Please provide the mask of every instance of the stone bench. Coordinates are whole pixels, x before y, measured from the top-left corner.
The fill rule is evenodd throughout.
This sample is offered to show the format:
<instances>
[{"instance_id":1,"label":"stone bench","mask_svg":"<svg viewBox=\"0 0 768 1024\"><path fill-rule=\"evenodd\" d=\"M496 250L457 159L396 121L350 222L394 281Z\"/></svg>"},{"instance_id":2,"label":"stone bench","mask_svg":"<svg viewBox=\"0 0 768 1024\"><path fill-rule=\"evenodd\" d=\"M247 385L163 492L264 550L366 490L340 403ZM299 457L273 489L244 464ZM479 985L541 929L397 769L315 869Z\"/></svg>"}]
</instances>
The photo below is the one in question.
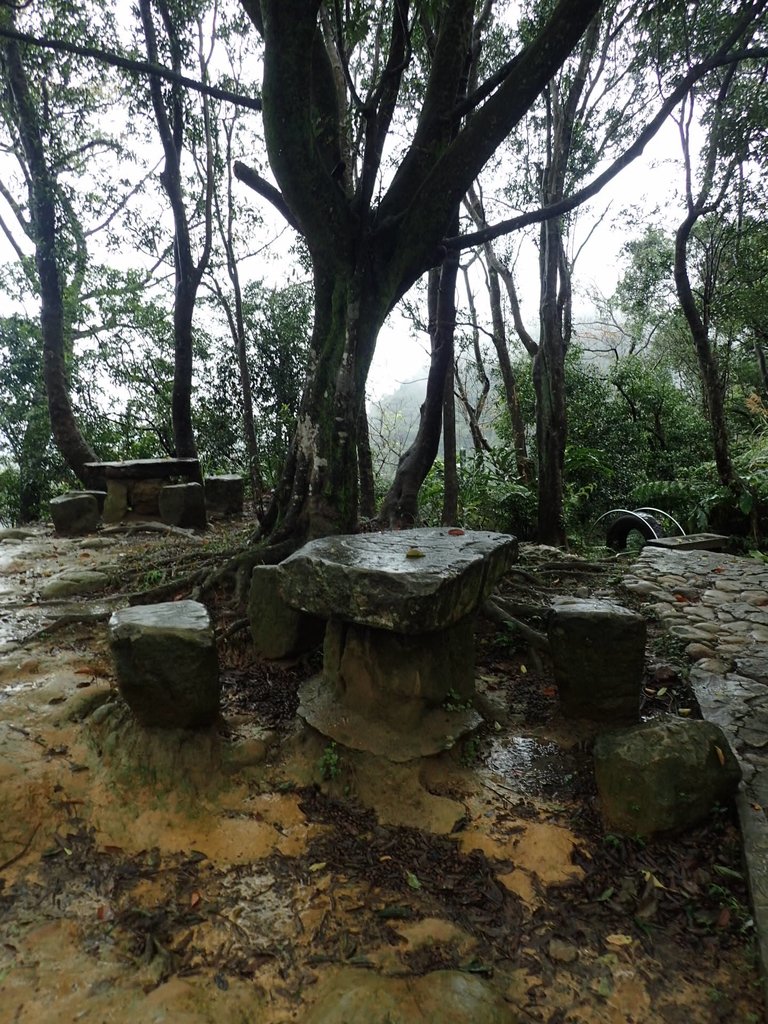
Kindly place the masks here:
<instances>
[{"instance_id":1,"label":"stone bench","mask_svg":"<svg viewBox=\"0 0 768 1024\"><path fill-rule=\"evenodd\" d=\"M403 761L451 747L457 738L477 726L481 720L471 701L475 692L474 617L500 577L517 559L517 540L507 535L436 528L376 534L338 536L312 541L280 564L278 586L284 601L295 609L327 620L322 673L302 687L299 715L318 730L344 745Z\"/></svg>"},{"instance_id":2,"label":"stone bench","mask_svg":"<svg viewBox=\"0 0 768 1024\"><path fill-rule=\"evenodd\" d=\"M174 459L170 458L91 463L85 465L95 476L106 478L107 494L103 515L105 523L118 523L131 514L139 517L160 518L160 492L165 485L184 483L194 483L202 487L202 475L198 459Z\"/></svg>"}]
</instances>

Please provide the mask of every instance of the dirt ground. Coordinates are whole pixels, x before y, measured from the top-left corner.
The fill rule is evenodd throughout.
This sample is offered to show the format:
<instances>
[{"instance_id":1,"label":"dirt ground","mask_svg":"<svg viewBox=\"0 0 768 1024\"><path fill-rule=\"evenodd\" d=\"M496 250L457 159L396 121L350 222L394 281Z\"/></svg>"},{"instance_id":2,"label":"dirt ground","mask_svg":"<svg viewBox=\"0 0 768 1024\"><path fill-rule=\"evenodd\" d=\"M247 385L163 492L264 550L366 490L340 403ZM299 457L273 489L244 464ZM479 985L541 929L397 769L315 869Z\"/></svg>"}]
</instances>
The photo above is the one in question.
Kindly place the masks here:
<instances>
[{"instance_id":1,"label":"dirt ground","mask_svg":"<svg viewBox=\"0 0 768 1024\"><path fill-rule=\"evenodd\" d=\"M41 530L33 539L0 543L0 1022L258 1022L278 1024L305 1020L320 993L347 977L350 969L403 982L447 968L479 976L506 1001L510 1021L585 1024L755 1024L763 1015L737 829L729 807L686 836L648 842L606 833L600 820L591 770L591 734L561 721L548 665L508 633L482 620L478 627L478 700L487 722L481 731L438 757L397 765L335 746L296 720L297 686L320 666L316 656L293 665L256 662L242 630L220 641L224 716L215 734L146 736L126 715L116 694L104 620L116 595L161 582L238 541L219 526L202 542L140 534L65 541ZM560 590L622 594L616 563L586 571L552 559L552 553L532 552L521 562L526 573L503 582L509 597L529 602ZM650 640L644 714L681 710L695 714L678 648L658 634ZM69 567L103 568L113 581L107 593L50 607L37 598L46 579ZM238 616L221 592L213 608L222 637ZM43 626L88 609L98 621Z\"/></svg>"}]
</instances>

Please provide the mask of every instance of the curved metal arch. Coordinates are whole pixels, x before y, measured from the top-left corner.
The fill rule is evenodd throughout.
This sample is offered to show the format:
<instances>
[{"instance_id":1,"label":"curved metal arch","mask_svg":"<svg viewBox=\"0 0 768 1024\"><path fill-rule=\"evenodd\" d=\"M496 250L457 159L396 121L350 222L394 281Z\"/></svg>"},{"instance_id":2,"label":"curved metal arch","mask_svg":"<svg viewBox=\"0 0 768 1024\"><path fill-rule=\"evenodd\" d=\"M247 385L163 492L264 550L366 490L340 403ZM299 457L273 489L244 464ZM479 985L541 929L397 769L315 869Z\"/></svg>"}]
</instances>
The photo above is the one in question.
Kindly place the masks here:
<instances>
[{"instance_id":1,"label":"curved metal arch","mask_svg":"<svg viewBox=\"0 0 768 1024\"><path fill-rule=\"evenodd\" d=\"M657 513L674 523L682 536L686 536L685 531L681 525L672 515L665 511L657 508L649 507L641 507L635 510L637 512L644 512L644 511Z\"/></svg>"},{"instance_id":2,"label":"curved metal arch","mask_svg":"<svg viewBox=\"0 0 768 1024\"><path fill-rule=\"evenodd\" d=\"M637 519L645 524L650 529L653 534L655 539L659 539L660 536L652 524L643 516L639 510L632 510L620 508L616 508L608 511L598 518L593 525L595 526L604 518L609 515L617 513L633 516Z\"/></svg>"}]
</instances>

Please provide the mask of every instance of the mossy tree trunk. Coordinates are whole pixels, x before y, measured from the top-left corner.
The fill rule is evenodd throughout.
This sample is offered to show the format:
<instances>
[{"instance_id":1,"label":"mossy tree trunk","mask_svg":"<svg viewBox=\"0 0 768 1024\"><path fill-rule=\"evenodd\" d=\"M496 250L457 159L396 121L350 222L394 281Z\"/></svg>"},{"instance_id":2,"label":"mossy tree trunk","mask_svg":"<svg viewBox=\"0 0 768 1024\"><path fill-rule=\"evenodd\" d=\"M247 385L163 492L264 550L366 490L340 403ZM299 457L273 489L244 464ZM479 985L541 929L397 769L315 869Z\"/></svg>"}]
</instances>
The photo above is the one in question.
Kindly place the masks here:
<instances>
[{"instance_id":1,"label":"mossy tree trunk","mask_svg":"<svg viewBox=\"0 0 768 1024\"><path fill-rule=\"evenodd\" d=\"M269 162L279 189L242 164L238 176L275 205L304 236L312 260L315 289L315 317L308 374L297 430L282 480L260 533L272 539L301 538L354 528L358 512L357 431L368 371L379 331L388 312L423 273L446 257L440 244L465 191L571 51L600 5L600 0L559 0L533 39L490 80L462 99L473 38L474 0L451 0L438 6L399 0L381 6L387 26L368 26L388 43L366 95L359 96L347 68L349 50L354 49L355 12L339 4L330 22L319 0L242 0L264 43L263 116ZM386 188L378 174L395 110L406 102L401 95L402 78L408 69L424 73L421 107L412 112L415 129ZM416 17L428 41L428 69L419 68L411 34Z\"/></svg>"}]
</instances>

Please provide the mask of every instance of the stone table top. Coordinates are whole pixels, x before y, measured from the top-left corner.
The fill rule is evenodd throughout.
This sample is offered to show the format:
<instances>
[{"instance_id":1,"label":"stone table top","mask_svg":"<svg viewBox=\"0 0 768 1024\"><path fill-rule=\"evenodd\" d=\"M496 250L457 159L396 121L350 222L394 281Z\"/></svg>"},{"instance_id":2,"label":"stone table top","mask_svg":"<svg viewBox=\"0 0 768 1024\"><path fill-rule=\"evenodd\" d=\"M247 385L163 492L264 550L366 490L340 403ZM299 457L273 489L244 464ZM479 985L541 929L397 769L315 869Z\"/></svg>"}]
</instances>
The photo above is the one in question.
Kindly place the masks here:
<instances>
[{"instance_id":1,"label":"stone table top","mask_svg":"<svg viewBox=\"0 0 768 1024\"><path fill-rule=\"evenodd\" d=\"M173 459L169 458L85 463L86 468L97 473L103 473L107 479L159 479L175 476L184 476L198 480L202 480L199 460L194 458Z\"/></svg>"},{"instance_id":2,"label":"stone table top","mask_svg":"<svg viewBox=\"0 0 768 1024\"><path fill-rule=\"evenodd\" d=\"M499 579L517 560L518 544L513 536L488 532L425 528L382 533L345 535L323 538L308 543L279 565L279 589L290 606L326 618L336 617L359 624L409 634L425 633L445 628L475 612Z\"/></svg>"}]
</instances>

